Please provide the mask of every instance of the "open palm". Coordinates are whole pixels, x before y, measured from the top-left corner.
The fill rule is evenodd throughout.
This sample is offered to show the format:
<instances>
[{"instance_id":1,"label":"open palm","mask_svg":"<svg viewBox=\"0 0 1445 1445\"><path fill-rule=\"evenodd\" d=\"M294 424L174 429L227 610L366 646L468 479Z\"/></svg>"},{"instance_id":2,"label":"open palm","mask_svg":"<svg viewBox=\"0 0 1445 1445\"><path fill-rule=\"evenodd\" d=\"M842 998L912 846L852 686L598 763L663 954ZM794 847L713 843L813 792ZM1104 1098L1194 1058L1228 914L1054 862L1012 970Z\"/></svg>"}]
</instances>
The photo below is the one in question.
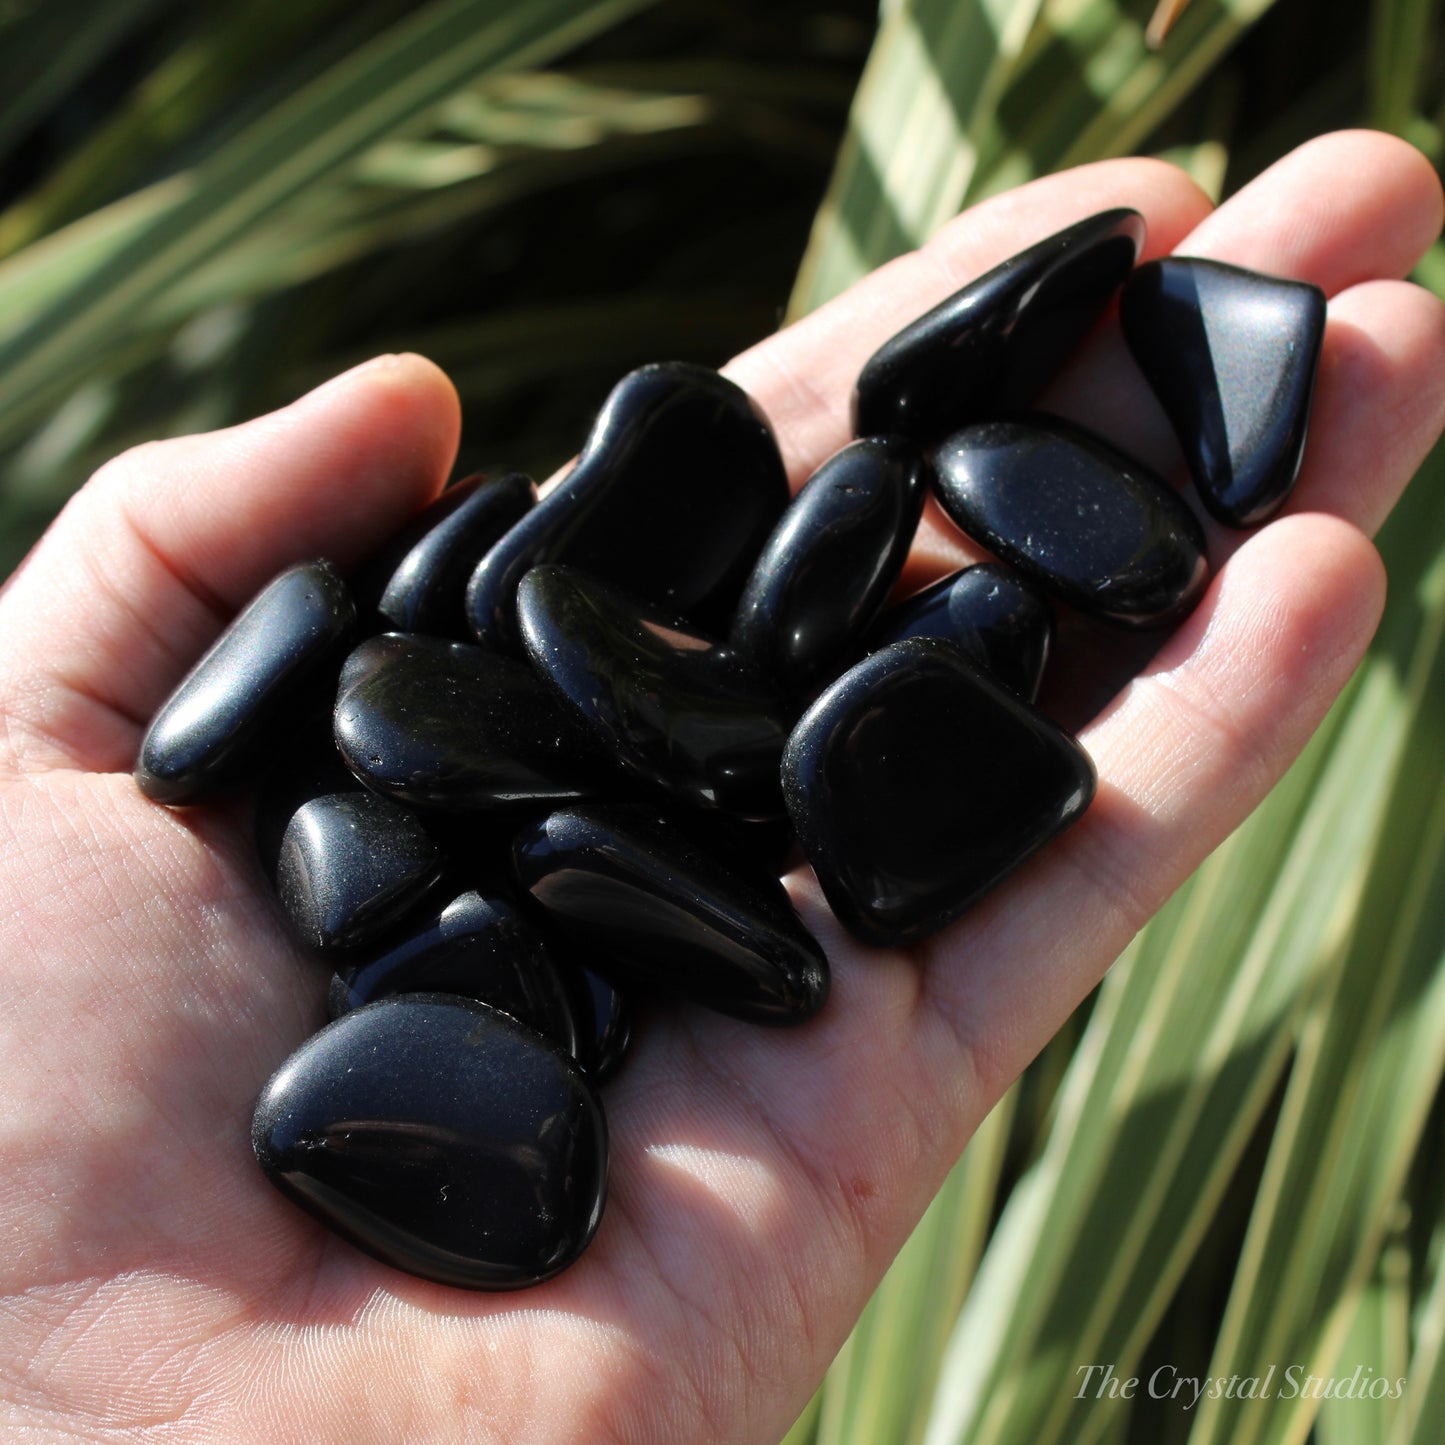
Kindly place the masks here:
<instances>
[{"instance_id":1,"label":"open palm","mask_svg":"<svg viewBox=\"0 0 1445 1445\"><path fill-rule=\"evenodd\" d=\"M289 938L259 879L242 818L222 810L176 815L143 800L128 774L144 721L231 613L281 566L320 554L351 564L438 490L452 462L459 423L455 393L420 358L383 358L244 428L139 448L108 466L79 494L0 597L0 1036L7 1100L0 1126L0 1418L49 1438L280 1441L773 1441L801 1407L884 1269L979 1121L1172 889L1255 805L1303 745L1369 643L1385 591L1372 534L1445 422L1445 308L1400 280L1440 230L1440 188L1424 160L1396 140L1355 133L1312 142L1215 212L1182 173L1148 160L1108 162L1035 183L965 214L925 250L882 269L822 312L742 356L729 370L773 418L795 484L847 438L847 395L860 364L883 339L952 289L1028 243L1102 208L1130 204L1149 219L1148 256L1176 249L1317 282L1332 300L1306 469L1287 513L1254 535L1209 533L1217 575L1201 607L1082 732L1102 783L1086 819L959 923L910 955L864 949L840 933L805 869L787 880L800 912L834 961L834 994L820 1019L796 1031L761 1030L685 1007L658 1009L622 1075L605 1090L614 1149L610 1201L595 1243L578 1265L547 1285L516 1295L471 1295L402 1276L334 1239L264 1182L248 1149L249 1112L263 1080L322 1019L325 979ZM1047 401L1167 472L1180 470L1170 435L1110 322ZM937 515L926 518L911 565L920 580L967 555Z\"/></svg>"}]
</instances>

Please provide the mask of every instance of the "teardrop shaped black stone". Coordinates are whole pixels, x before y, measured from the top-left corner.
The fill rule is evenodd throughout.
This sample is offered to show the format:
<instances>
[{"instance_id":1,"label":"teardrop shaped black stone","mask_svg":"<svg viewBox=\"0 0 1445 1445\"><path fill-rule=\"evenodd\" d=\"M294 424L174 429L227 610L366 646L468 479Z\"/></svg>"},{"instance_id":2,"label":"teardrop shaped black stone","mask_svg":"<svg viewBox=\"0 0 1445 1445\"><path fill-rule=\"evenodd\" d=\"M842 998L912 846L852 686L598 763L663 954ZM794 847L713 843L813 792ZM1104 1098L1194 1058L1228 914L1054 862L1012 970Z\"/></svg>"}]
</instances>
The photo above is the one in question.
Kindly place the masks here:
<instances>
[{"instance_id":1,"label":"teardrop shaped black stone","mask_svg":"<svg viewBox=\"0 0 1445 1445\"><path fill-rule=\"evenodd\" d=\"M326 561L317 561L290 568L267 585L225 630L156 713L144 737L135 768L136 783L149 798L172 806L210 801L256 779L283 746L298 713L305 711L309 692L330 686L330 676L347 649L355 623L355 608L346 585Z\"/></svg>"},{"instance_id":2,"label":"teardrop shaped black stone","mask_svg":"<svg viewBox=\"0 0 1445 1445\"><path fill-rule=\"evenodd\" d=\"M747 819L777 818L784 813L777 770L790 721L769 690L760 687L731 651L688 629L685 624L569 567L534 568L522 581L517 610L529 659L583 726L636 777L694 806L721 809Z\"/></svg>"},{"instance_id":3,"label":"teardrop shaped black stone","mask_svg":"<svg viewBox=\"0 0 1445 1445\"><path fill-rule=\"evenodd\" d=\"M604 1208L607 1172L607 1129L597 1096L570 1059L531 1030L471 999L404 993L347 1013L304 1043L266 1084L254 1114L252 1140L259 1164L274 1185L332 1229L391 1266L446 1285L491 1290L538 1284L574 1262L594 1235Z\"/></svg>"},{"instance_id":4,"label":"teardrop shaped black stone","mask_svg":"<svg viewBox=\"0 0 1445 1445\"><path fill-rule=\"evenodd\" d=\"M295 810L284 828L275 865L276 888L283 907L300 936L317 947L359 947L375 939L417 904L440 878L445 861L441 850L418 819L399 804L358 787L353 791L326 793L306 800Z\"/></svg>"},{"instance_id":5,"label":"teardrop shaped black stone","mask_svg":"<svg viewBox=\"0 0 1445 1445\"><path fill-rule=\"evenodd\" d=\"M527 807L586 796L594 790L589 780L615 775L613 762L525 664L474 646L409 635L389 634L363 642L346 662L334 717L336 743L349 768L372 789L417 807L453 811Z\"/></svg>"},{"instance_id":6,"label":"teardrop shaped black stone","mask_svg":"<svg viewBox=\"0 0 1445 1445\"><path fill-rule=\"evenodd\" d=\"M695 1002L732 1016L766 1024L798 1024L817 1014L828 994L829 970L822 949L800 923L781 884L764 876L750 877L728 870L663 818L638 807L593 805L560 810L519 834L513 850L519 883L573 941L592 949L599 968L624 986L636 985Z\"/></svg>"},{"instance_id":7,"label":"teardrop shaped black stone","mask_svg":"<svg viewBox=\"0 0 1445 1445\"><path fill-rule=\"evenodd\" d=\"M808 699L832 676L884 604L903 567L926 500L929 472L921 451L904 437L872 437L854 442L827 459L802 488L767 541L747 581L728 637L732 648L790 696Z\"/></svg>"},{"instance_id":8,"label":"teardrop shaped black stone","mask_svg":"<svg viewBox=\"0 0 1445 1445\"><path fill-rule=\"evenodd\" d=\"M469 890L454 897L399 936L389 938L379 954L333 975L328 1005L333 1018L385 996L411 992L456 994L483 1002L547 1037L577 1059L593 1042L583 1036L568 983L539 932L503 898ZM590 1011L585 1021L591 1033Z\"/></svg>"},{"instance_id":9,"label":"teardrop shaped black stone","mask_svg":"<svg viewBox=\"0 0 1445 1445\"><path fill-rule=\"evenodd\" d=\"M1075 740L963 657L956 647L934 639L913 638L890 645L859 663L822 694L794 729L783 761L784 790L799 837L834 913L851 932L868 943L891 946L917 943L945 926L1083 814L1095 792L1095 774L1090 760Z\"/></svg>"},{"instance_id":10,"label":"teardrop shaped black stone","mask_svg":"<svg viewBox=\"0 0 1445 1445\"><path fill-rule=\"evenodd\" d=\"M516 618L516 592L524 574L536 565L569 564L626 589L644 601L705 626L724 630L754 557L789 501L786 475L770 424L743 390L711 370L681 363L664 363L635 369L614 387L597 418L579 460L568 476L484 556L471 579L466 601L473 633L486 644L513 651L521 647Z\"/></svg>"},{"instance_id":11,"label":"teardrop shaped black stone","mask_svg":"<svg viewBox=\"0 0 1445 1445\"><path fill-rule=\"evenodd\" d=\"M1092 434L1059 419L1036 414L1023 420L982 423L952 434L935 455L937 492L944 510L963 530L1047 592L1082 611L1128 626L1164 626L1174 623L1195 606L1208 584L1204 530L1184 501L1154 473Z\"/></svg>"},{"instance_id":12,"label":"teardrop shaped black stone","mask_svg":"<svg viewBox=\"0 0 1445 1445\"><path fill-rule=\"evenodd\" d=\"M1204 504L1219 521L1236 528L1257 525L1279 510L1289 496L1300 469L1326 320L1326 297L1318 287L1205 260L1172 257L1140 267L1126 285L1121 302L1121 324L1130 349L1173 424Z\"/></svg>"},{"instance_id":13,"label":"teardrop shaped black stone","mask_svg":"<svg viewBox=\"0 0 1445 1445\"><path fill-rule=\"evenodd\" d=\"M853 428L856 436L896 433L930 444L963 425L1029 405L1098 320L1134 265L1146 234L1143 216L1131 209L1115 209L1085 219L1032 246L970 283L893 337L869 359L858 378L853 399Z\"/></svg>"},{"instance_id":14,"label":"teardrop shaped black stone","mask_svg":"<svg viewBox=\"0 0 1445 1445\"><path fill-rule=\"evenodd\" d=\"M405 633L419 633L471 643L464 599L469 579L478 561L536 502L536 490L529 477L519 472L478 473L449 487L364 568L354 587L361 607L374 607L384 627Z\"/></svg>"},{"instance_id":15,"label":"teardrop shaped black stone","mask_svg":"<svg viewBox=\"0 0 1445 1445\"><path fill-rule=\"evenodd\" d=\"M997 564L983 563L952 573L884 612L867 637L870 652L909 637L931 637L949 642L1028 702L1036 701L1056 630L1053 612L1045 598L1025 580Z\"/></svg>"}]
</instances>

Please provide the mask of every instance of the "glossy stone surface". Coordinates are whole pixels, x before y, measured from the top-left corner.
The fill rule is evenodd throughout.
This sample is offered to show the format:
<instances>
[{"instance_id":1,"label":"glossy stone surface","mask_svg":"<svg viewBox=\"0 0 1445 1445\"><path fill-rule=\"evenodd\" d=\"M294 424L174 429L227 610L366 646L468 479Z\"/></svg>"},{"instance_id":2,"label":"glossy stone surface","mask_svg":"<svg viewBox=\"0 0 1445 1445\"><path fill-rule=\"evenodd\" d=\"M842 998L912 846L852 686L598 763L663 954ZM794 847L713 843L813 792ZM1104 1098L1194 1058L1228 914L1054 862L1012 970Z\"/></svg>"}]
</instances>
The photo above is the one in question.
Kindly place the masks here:
<instances>
[{"instance_id":1,"label":"glossy stone surface","mask_svg":"<svg viewBox=\"0 0 1445 1445\"><path fill-rule=\"evenodd\" d=\"M586 796L591 790L588 780L616 773L611 760L523 663L473 646L408 635L390 634L364 642L347 661L334 715L335 739L346 764L371 788L416 807L457 811L493 808L520 808Z\"/></svg>"},{"instance_id":2,"label":"glossy stone surface","mask_svg":"<svg viewBox=\"0 0 1445 1445\"><path fill-rule=\"evenodd\" d=\"M283 907L300 936L317 947L358 947L374 939L421 900L440 878L444 862L442 851L417 818L393 801L358 788L353 791L326 793L300 803L283 830L275 865L275 883Z\"/></svg>"},{"instance_id":3,"label":"glossy stone surface","mask_svg":"<svg viewBox=\"0 0 1445 1445\"><path fill-rule=\"evenodd\" d=\"M832 677L883 605L902 570L928 493L928 467L919 449L903 437L869 437L849 445L824 462L803 487L767 541L745 585L728 639L734 649L791 696L809 698Z\"/></svg>"},{"instance_id":4,"label":"glossy stone surface","mask_svg":"<svg viewBox=\"0 0 1445 1445\"><path fill-rule=\"evenodd\" d=\"M916 943L944 927L1083 814L1096 790L1093 765L1075 740L970 662L952 644L914 637L891 645L860 662L820 696L793 731L783 762L784 787L794 824L832 910L844 926L865 942L889 946Z\"/></svg>"},{"instance_id":5,"label":"glossy stone surface","mask_svg":"<svg viewBox=\"0 0 1445 1445\"><path fill-rule=\"evenodd\" d=\"M334 975L328 1000L332 1018L383 997L410 992L457 994L483 1002L542 1034L577 1059L592 1043L591 1037L583 1038L570 987L538 931L507 900L468 889L386 944L377 956ZM585 1022L591 1035L590 1012Z\"/></svg>"},{"instance_id":6,"label":"glossy stone surface","mask_svg":"<svg viewBox=\"0 0 1445 1445\"><path fill-rule=\"evenodd\" d=\"M951 435L935 456L938 494L945 512L969 534L1048 593L1085 612L1128 626L1168 626L1193 609L1208 583L1204 532L1185 502L1150 470L1086 431L1058 419L1037 415L1016 421L981 423Z\"/></svg>"},{"instance_id":7,"label":"glossy stone surface","mask_svg":"<svg viewBox=\"0 0 1445 1445\"><path fill-rule=\"evenodd\" d=\"M573 565L672 614L684 614L699 625L724 630L752 562L789 500L785 471L769 422L740 388L710 370L679 362L642 367L623 378L605 401L574 470L481 559L468 587L467 604L472 631L485 643L515 651L520 645L516 619L516 591L527 570L552 563Z\"/></svg>"},{"instance_id":8,"label":"glossy stone surface","mask_svg":"<svg viewBox=\"0 0 1445 1445\"><path fill-rule=\"evenodd\" d=\"M721 809L746 818L779 817L783 811L777 769L790 722L769 691L757 685L732 653L666 614L640 604L611 587L570 568L548 566L528 572L518 593L518 616L530 663L598 742L635 777L694 806Z\"/></svg>"},{"instance_id":9,"label":"glossy stone surface","mask_svg":"<svg viewBox=\"0 0 1445 1445\"><path fill-rule=\"evenodd\" d=\"M638 986L695 1002L736 1017L767 1024L800 1023L816 1014L826 999L830 974L822 950L800 923L781 884L761 874L753 878L728 869L663 818L636 805L592 806L562 809L520 833L513 848L519 882L565 934L594 952L598 968L624 987Z\"/></svg>"},{"instance_id":10,"label":"glossy stone surface","mask_svg":"<svg viewBox=\"0 0 1445 1445\"><path fill-rule=\"evenodd\" d=\"M135 768L136 784L153 800L174 805L203 802L222 796L249 781L272 761L277 746L284 742L309 690L329 684L329 674L343 657L354 627L355 609L346 585L326 561L295 566L276 577L231 623L156 713L142 743Z\"/></svg>"},{"instance_id":11,"label":"glossy stone surface","mask_svg":"<svg viewBox=\"0 0 1445 1445\"><path fill-rule=\"evenodd\" d=\"M549 1278L577 1259L595 1232L604 1207L608 1135L597 1096L571 1060L532 1031L470 999L406 993L345 1014L305 1042L266 1084L256 1108L251 1139L260 1167L281 1191L338 1233L391 1266L449 1286L495 1290L517 1288Z\"/></svg>"},{"instance_id":12,"label":"glossy stone surface","mask_svg":"<svg viewBox=\"0 0 1445 1445\"><path fill-rule=\"evenodd\" d=\"M1054 637L1055 623L1050 605L1032 585L1002 566L988 563L972 566L943 578L884 612L867 638L870 652L909 637L932 637L953 643L968 657L1030 703L1036 701Z\"/></svg>"},{"instance_id":13,"label":"glossy stone surface","mask_svg":"<svg viewBox=\"0 0 1445 1445\"><path fill-rule=\"evenodd\" d=\"M1315 285L1272 277L1207 260L1168 258L1141 267L1128 281L1121 302L1121 321L1130 349L1169 417L1190 467L1202 502L1219 521L1237 528L1263 522L1284 504L1300 470L1326 320L1326 297Z\"/></svg>"},{"instance_id":14,"label":"glossy stone surface","mask_svg":"<svg viewBox=\"0 0 1445 1445\"><path fill-rule=\"evenodd\" d=\"M530 479L520 472L493 474L478 473L447 489L409 525L373 564L368 580L375 591L375 605L385 627L405 633L418 633L472 642L465 606L466 587L478 561L535 503L536 491Z\"/></svg>"},{"instance_id":15,"label":"glossy stone surface","mask_svg":"<svg viewBox=\"0 0 1445 1445\"><path fill-rule=\"evenodd\" d=\"M624 994L604 977L590 969L581 969L581 979L591 1006L589 1036L584 1040L580 1056L585 1073L596 1083L605 1082L618 1072L631 1046L633 1035L633 1011Z\"/></svg>"},{"instance_id":16,"label":"glossy stone surface","mask_svg":"<svg viewBox=\"0 0 1445 1445\"><path fill-rule=\"evenodd\" d=\"M1029 405L1092 328L1134 265L1145 234L1145 220L1135 211L1117 208L1083 220L1030 247L961 289L892 338L869 359L859 376L853 398L854 435L902 434L930 444L965 424Z\"/></svg>"}]
</instances>

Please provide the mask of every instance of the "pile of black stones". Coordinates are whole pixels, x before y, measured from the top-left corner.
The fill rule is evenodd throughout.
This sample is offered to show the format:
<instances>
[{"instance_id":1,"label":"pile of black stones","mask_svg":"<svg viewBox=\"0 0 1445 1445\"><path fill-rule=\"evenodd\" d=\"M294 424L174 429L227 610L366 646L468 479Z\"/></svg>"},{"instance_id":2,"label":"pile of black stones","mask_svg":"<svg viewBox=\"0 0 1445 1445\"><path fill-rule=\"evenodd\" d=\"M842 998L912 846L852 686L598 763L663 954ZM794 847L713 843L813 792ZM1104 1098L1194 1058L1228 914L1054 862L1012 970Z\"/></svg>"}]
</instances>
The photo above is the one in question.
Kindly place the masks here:
<instances>
[{"instance_id":1,"label":"pile of black stones","mask_svg":"<svg viewBox=\"0 0 1445 1445\"><path fill-rule=\"evenodd\" d=\"M853 394L855 440L824 463L793 500L769 421L742 390L713 371L682 363L641 367L615 386L570 473L540 502L527 476L493 472L456 484L347 581L325 560L290 568L261 591L152 720L135 771L141 790L177 807L254 792L259 857L294 931L331 967L330 1023L288 1058L264 1089L254 1116L254 1152L272 1183L335 1230L389 1264L447 1285L500 1289L544 1281L578 1258L598 1227L607 1188L607 1132L598 1089L627 1055L634 998L661 995L765 1025L802 1025L825 1005L829 966L777 878L799 842L841 924L869 945L911 945L941 929L1084 814L1095 791L1094 767L1078 743L1034 706L1051 647L1054 602L1129 628L1169 628L1196 605L1208 578L1204 530L1182 497L1140 463L1082 428L1027 408L1119 294L1126 341L1173 423L1203 505L1225 525L1254 525L1282 506L1298 473L1326 310L1316 287L1175 257L1137 267L1143 217L1124 208L1086 219L1005 262L902 330L865 364ZM991 557L889 606L929 493Z\"/></svg>"}]
</instances>

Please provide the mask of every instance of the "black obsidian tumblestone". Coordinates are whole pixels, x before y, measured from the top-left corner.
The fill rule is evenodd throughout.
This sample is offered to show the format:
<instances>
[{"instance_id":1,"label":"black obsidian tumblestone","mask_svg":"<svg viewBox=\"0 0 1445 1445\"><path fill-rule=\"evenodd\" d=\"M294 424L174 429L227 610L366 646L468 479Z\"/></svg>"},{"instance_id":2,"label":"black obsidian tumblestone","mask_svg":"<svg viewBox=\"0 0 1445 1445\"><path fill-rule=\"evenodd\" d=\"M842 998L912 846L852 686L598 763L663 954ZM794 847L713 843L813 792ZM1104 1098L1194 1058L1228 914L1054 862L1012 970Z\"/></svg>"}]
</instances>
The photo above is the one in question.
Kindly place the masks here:
<instances>
[{"instance_id":1,"label":"black obsidian tumblestone","mask_svg":"<svg viewBox=\"0 0 1445 1445\"><path fill-rule=\"evenodd\" d=\"M770 424L744 391L713 371L680 362L642 367L623 378L608 396L576 465L563 481L484 556L470 581L466 603L473 632L482 642L505 649L519 648L515 597L523 575L535 565L570 564L624 588L646 602L724 631L751 563L789 500L786 475Z\"/></svg>"},{"instance_id":2,"label":"black obsidian tumblestone","mask_svg":"<svg viewBox=\"0 0 1445 1445\"><path fill-rule=\"evenodd\" d=\"M332 1018L388 995L413 992L457 994L488 1004L542 1034L576 1058L591 1041L583 1038L570 986L537 930L504 899L469 889L385 944L378 955L334 975L328 1000Z\"/></svg>"},{"instance_id":3,"label":"black obsidian tumblestone","mask_svg":"<svg viewBox=\"0 0 1445 1445\"><path fill-rule=\"evenodd\" d=\"M355 587L362 606L373 605L387 627L405 633L419 633L472 642L465 606L466 588L477 562L535 502L536 491L531 479L518 471L493 475L478 473L447 489L368 565Z\"/></svg>"},{"instance_id":4,"label":"black obsidian tumblestone","mask_svg":"<svg viewBox=\"0 0 1445 1445\"><path fill-rule=\"evenodd\" d=\"M334 718L336 744L350 769L371 788L416 807L455 811L523 807L585 796L592 790L590 780L616 773L612 761L524 663L472 646L411 635L387 634L361 644L345 663Z\"/></svg>"},{"instance_id":5,"label":"black obsidian tumblestone","mask_svg":"<svg viewBox=\"0 0 1445 1445\"><path fill-rule=\"evenodd\" d=\"M1050 605L1032 585L1003 567L985 562L951 574L884 612L866 638L870 652L909 637L931 637L949 642L1027 701L1036 701L1056 627Z\"/></svg>"},{"instance_id":6,"label":"black obsidian tumblestone","mask_svg":"<svg viewBox=\"0 0 1445 1445\"><path fill-rule=\"evenodd\" d=\"M347 1013L303 1044L267 1083L255 1110L252 1138L257 1159L272 1184L333 1229L389 1265L450 1286L500 1290L535 1284L558 1273L578 1257L597 1229L606 1194L607 1135L600 1103L573 1061L534 1032L474 1000L438 995L405 993Z\"/></svg>"},{"instance_id":7,"label":"black obsidian tumblestone","mask_svg":"<svg viewBox=\"0 0 1445 1445\"><path fill-rule=\"evenodd\" d=\"M646 987L765 1025L801 1023L816 1014L826 999L830 973L821 948L800 923L781 884L765 875L749 876L728 869L663 818L637 806L590 806L562 809L520 833L513 848L518 880L565 934L593 951L599 969L621 985Z\"/></svg>"},{"instance_id":8,"label":"black obsidian tumblestone","mask_svg":"<svg viewBox=\"0 0 1445 1445\"><path fill-rule=\"evenodd\" d=\"M326 561L298 565L280 574L236 617L165 702L149 724L135 767L136 784L151 799L173 805L203 802L225 795L263 770L290 735L298 711L304 711L308 691L329 682L328 674L341 660L354 628L355 608L346 585Z\"/></svg>"},{"instance_id":9,"label":"black obsidian tumblestone","mask_svg":"<svg viewBox=\"0 0 1445 1445\"><path fill-rule=\"evenodd\" d=\"M981 423L952 434L935 455L937 494L946 513L971 536L1046 591L1080 610L1129 627L1171 625L1194 607L1207 585L1208 570L1203 529L1184 501L1149 469L1086 431L1061 420L1036 414L1023 420Z\"/></svg>"},{"instance_id":10,"label":"black obsidian tumblestone","mask_svg":"<svg viewBox=\"0 0 1445 1445\"><path fill-rule=\"evenodd\" d=\"M1259 524L1280 508L1293 488L1301 464L1326 320L1326 297L1315 285L1272 277L1207 260L1170 257L1141 267L1128 281L1121 302L1121 323L1130 348L1174 426L1204 504L1219 521L1238 528Z\"/></svg>"},{"instance_id":11,"label":"black obsidian tumblestone","mask_svg":"<svg viewBox=\"0 0 1445 1445\"><path fill-rule=\"evenodd\" d=\"M783 813L777 770L790 721L771 691L760 686L731 651L696 633L683 623L571 568L548 566L529 571L518 593L518 614L528 658L582 726L635 777L697 807L721 809L747 819L777 818Z\"/></svg>"},{"instance_id":12,"label":"black obsidian tumblestone","mask_svg":"<svg viewBox=\"0 0 1445 1445\"><path fill-rule=\"evenodd\" d=\"M902 570L927 497L928 467L919 448L903 437L869 437L849 445L824 462L798 494L770 536L745 585L729 636L732 647L792 697L809 697L838 670L838 664L879 611Z\"/></svg>"},{"instance_id":13,"label":"black obsidian tumblestone","mask_svg":"<svg viewBox=\"0 0 1445 1445\"><path fill-rule=\"evenodd\" d=\"M633 1036L633 1010L625 995L604 977L590 969L580 969L581 983L591 1005L591 1027L580 1054L584 1070L594 1082L601 1083L614 1076L627 1055Z\"/></svg>"},{"instance_id":14,"label":"black obsidian tumblestone","mask_svg":"<svg viewBox=\"0 0 1445 1445\"><path fill-rule=\"evenodd\" d=\"M445 862L441 850L418 819L398 804L358 787L349 791L324 793L299 804L282 831L273 872L281 905L300 935L316 947L359 947L373 940L418 903L439 879Z\"/></svg>"},{"instance_id":15,"label":"black obsidian tumblestone","mask_svg":"<svg viewBox=\"0 0 1445 1445\"><path fill-rule=\"evenodd\" d=\"M1145 235L1144 217L1131 209L1113 209L1085 219L1032 246L969 284L894 336L868 360L858 378L853 399L854 433L859 436L899 433L929 444L964 424L1029 405L1103 313L1135 263Z\"/></svg>"},{"instance_id":16,"label":"black obsidian tumblestone","mask_svg":"<svg viewBox=\"0 0 1445 1445\"><path fill-rule=\"evenodd\" d=\"M917 637L890 645L864 660L825 691L797 724L782 762L785 792L797 832L835 916L856 936L875 945L916 943L942 928L1083 814L1095 792L1095 774L1090 760L1074 739L970 662L952 644Z\"/></svg>"}]
</instances>

